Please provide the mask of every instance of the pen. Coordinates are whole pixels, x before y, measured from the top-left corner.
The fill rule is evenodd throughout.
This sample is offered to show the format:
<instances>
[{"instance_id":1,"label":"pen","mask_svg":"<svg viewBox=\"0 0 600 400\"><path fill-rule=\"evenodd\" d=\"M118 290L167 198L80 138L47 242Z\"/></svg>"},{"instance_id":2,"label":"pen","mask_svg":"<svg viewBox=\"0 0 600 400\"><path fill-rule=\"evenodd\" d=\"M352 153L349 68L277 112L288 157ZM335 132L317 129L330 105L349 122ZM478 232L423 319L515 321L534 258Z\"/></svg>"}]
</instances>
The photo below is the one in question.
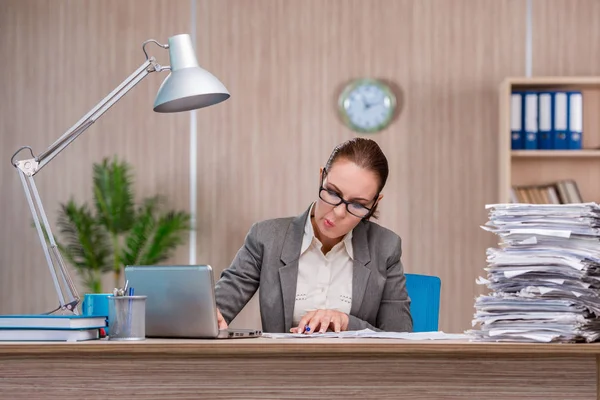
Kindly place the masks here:
<instances>
[{"instance_id":1,"label":"pen","mask_svg":"<svg viewBox=\"0 0 600 400\"><path fill-rule=\"evenodd\" d=\"M129 333L130 336L132 328L131 325L132 321L131 323L132 316L131 318L132 308L132 299L129 299L128 302L128 313L127 330ZM134 288L133 287L129 287L129 292L128 294L129 296L133 296L134 292Z\"/></svg>"}]
</instances>

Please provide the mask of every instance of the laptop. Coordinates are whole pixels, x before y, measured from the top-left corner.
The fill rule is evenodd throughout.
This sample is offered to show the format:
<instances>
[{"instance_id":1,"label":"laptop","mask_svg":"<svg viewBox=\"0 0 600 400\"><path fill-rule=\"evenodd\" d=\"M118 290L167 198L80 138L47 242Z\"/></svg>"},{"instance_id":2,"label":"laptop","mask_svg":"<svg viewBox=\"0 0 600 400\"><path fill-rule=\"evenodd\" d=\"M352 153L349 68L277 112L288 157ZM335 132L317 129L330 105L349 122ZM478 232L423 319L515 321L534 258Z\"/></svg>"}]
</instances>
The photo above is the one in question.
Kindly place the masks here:
<instances>
[{"instance_id":1,"label":"laptop","mask_svg":"<svg viewBox=\"0 0 600 400\"><path fill-rule=\"evenodd\" d=\"M214 288L214 278L212 269L210 265L152 265L148 266L125 266L125 278L134 290L134 294L147 296L146 303L146 338L212 338L216 339L261 337L262 330L246 329L232 329L220 330L218 326Z\"/></svg>"}]
</instances>

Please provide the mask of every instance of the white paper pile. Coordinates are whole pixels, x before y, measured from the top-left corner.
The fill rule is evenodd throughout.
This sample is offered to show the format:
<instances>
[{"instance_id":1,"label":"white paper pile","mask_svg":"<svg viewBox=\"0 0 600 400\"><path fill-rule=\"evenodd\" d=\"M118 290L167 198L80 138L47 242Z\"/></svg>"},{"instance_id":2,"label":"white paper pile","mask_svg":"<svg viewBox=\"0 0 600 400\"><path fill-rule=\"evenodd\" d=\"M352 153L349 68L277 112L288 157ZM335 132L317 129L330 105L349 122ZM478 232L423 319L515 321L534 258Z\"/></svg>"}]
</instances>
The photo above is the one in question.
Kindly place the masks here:
<instances>
[{"instance_id":1,"label":"white paper pile","mask_svg":"<svg viewBox=\"0 0 600 400\"><path fill-rule=\"evenodd\" d=\"M476 299L473 325L479 327L468 332L476 341L559 342L596 341L600 336L600 240L600 207L594 203L573 204L501 204L488 206L489 220L483 228L500 236L499 248L492 248L487 250L487 279L479 278L477 283L486 285L491 292Z\"/></svg>"}]
</instances>

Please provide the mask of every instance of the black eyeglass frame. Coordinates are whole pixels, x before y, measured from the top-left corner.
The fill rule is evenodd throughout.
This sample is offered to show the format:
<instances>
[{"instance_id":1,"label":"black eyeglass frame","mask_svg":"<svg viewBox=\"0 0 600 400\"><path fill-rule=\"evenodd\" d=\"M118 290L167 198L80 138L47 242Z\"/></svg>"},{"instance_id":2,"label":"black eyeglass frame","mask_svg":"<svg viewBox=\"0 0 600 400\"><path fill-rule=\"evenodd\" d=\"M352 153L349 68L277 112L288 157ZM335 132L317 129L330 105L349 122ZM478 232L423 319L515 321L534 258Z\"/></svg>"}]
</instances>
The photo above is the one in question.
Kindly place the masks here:
<instances>
[{"instance_id":1,"label":"black eyeglass frame","mask_svg":"<svg viewBox=\"0 0 600 400\"><path fill-rule=\"evenodd\" d=\"M380 192L379 191L371 201L374 201L373 207L369 208L361 204L361 206L365 208L369 212L364 216L358 216L350 211L349 206L351 204L360 204L347 201L341 197L339 193L335 193L341 200L336 204L331 203L322 198L321 195L322 191L331 191L323 187L324 180L327 175L327 172L324 168L322 172L321 182L319 190L319 198L326 203L334 207L336 207L343 203L345 205L347 212L355 217L362 219L367 219L372 216L374 209L377 204L377 200L379 196Z\"/></svg>"}]
</instances>

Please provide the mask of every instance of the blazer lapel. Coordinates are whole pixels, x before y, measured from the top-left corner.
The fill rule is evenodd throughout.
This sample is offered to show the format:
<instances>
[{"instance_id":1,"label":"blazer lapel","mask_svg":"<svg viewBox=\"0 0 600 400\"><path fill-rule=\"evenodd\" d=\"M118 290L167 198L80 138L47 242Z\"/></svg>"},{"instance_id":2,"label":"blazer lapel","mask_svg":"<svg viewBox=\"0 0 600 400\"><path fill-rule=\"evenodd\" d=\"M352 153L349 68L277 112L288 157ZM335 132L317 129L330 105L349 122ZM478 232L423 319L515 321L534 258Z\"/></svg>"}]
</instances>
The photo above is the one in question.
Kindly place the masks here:
<instances>
[{"instance_id":1,"label":"blazer lapel","mask_svg":"<svg viewBox=\"0 0 600 400\"><path fill-rule=\"evenodd\" d=\"M295 303L299 259L305 224L310 208L306 212L294 219L288 228L282 248L281 260L284 265L279 268L279 276L282 293L284 310L284 320L285 332L289 332L292 327L293 312Z\"/></svg>"},{"instance_id":2,"label":"blazer lapel","mask_svg":"<svg viewBox=\"0 0 600 400\"><path fill-rule=\"evenodd\" d=\"M370 255L368 247L367 234L366 230L368 226L362 222L357 225L353 231L352 241L354 257L353 267L352 288L352 301L350 314L357 316L363 301L368 281L369 276L371 272L367 265L370 261Z\"/></svg>"}]
</instances>

